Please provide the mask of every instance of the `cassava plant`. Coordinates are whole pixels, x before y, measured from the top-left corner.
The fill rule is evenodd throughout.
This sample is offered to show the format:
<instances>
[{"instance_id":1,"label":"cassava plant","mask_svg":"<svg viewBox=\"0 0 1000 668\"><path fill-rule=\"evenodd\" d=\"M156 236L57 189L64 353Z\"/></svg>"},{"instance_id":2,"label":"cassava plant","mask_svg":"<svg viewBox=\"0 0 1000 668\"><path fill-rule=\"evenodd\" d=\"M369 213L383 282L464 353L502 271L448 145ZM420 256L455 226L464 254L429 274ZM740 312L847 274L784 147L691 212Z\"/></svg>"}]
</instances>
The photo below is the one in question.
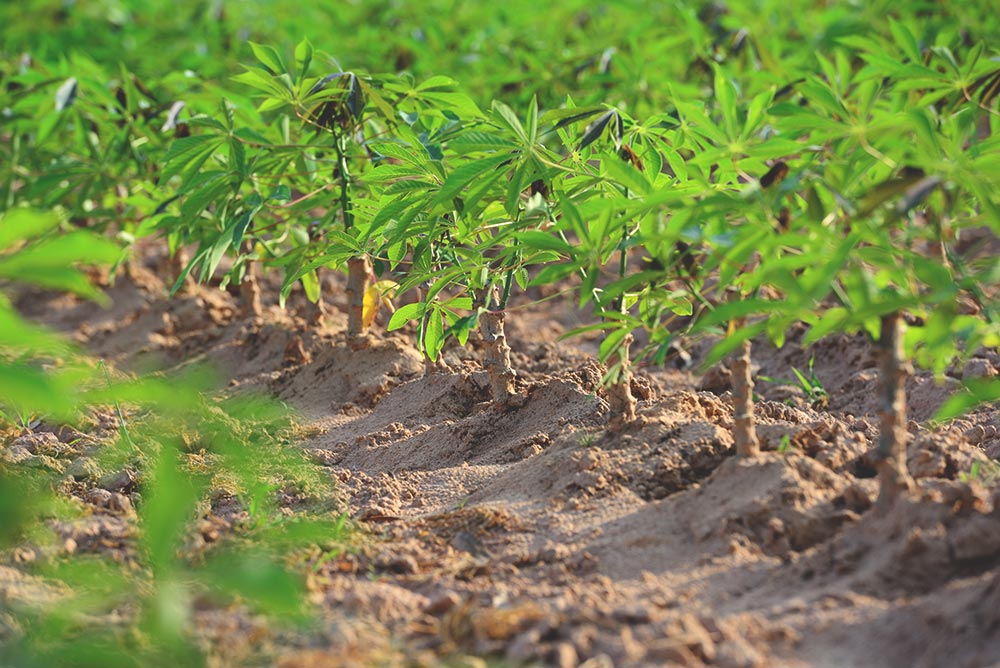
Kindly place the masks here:
<instances>
[{"instance_id":1,"label":"cassava plant","mask_svg":"<svg viewBox=\"0 0 1000 668\"><path fill-rule=\"evenodd\" d=\"M363 345L366 324L365 309L371 266L364 240L369 231L360 229L355 214L358 200L365 196L358 174L370 162L365 133L385 134L396 115L377 89L384 83L352 72L336 72L320 77L308 74L314 59L313 47L305 40L295 48L295 67L288 67L276 49L252 44L259 63L234 79L256 90L263 98L256 109L224 100L218 118L201 115L191 119L192 135L175 141L167 155L162 184L177 177L178 209L161 219L161 227L199 245L175 288L192 268L200 268L200 281L211 279L227 252L235 257L222 282L250 283L243 291L248 312L257 313L254 263L283 266L285 274L281 302L297 282L302 284L311 303L321 299L319 269L347 265L348 339L355 345Z\"/></svg>"},{"instance_id":2,"label":"cassava plant","mask_svg":"<svg viewBox=\"0 0 1000 668\"><path fill-rule=\"evenodd\" d=\"M788 194L788 210L763 210L749 218L759 229L760 266L743 279L748 289L773 295L718 309L708 321L761 314L715 349L719 355L765 331L779 344L789 323L800 320L811 326L802 343L807 345L833 333L866 332L878 349L880 438L872 456L882 484L876 508L885 513L912 483L906 471L905 383L911 360L941 376L952 362L997 342L996 306L991 290L982 289L996 273L996 260L964 258L953 245L967 229L1000 227L1000 219L988 194L994 186L995 137L982 133L982 119L993 117L980 100L955 99L955 85L934 68L934 54L928 54L928 64L914 67L904 64L909 54L900 52L894 60L879 57L875 65L856 71L845 58L830 62L830 83L811 78L802 93L820 102L794 111L784 106L773 120L775 134L806 137L817 146L813 154L796 165L779 189ZM957 66L971 80L978 80L972 66ZM901 48L907 53L915 42L910 35ZM909 35L904 27L896 26L897 35ZM909 81L920 80L919 91Z\"/></svg>"},{"instance_id":3,"label":"cassava plant","mask_svg":"<svg viewBox=\"0 0 1000 668\"><path fill-rule=\"evenodd\" d=\"M426 285L421 303L402 307L393 317L389 329L399 327L409 319L419 320L418 337L426 354L434 361L446 335L453 335L463 344L472 329L478 328L486 348L485 364L494 400L502 405L514 395L516 387L504 325L507 306L514 284L526 287L529 267L552 259L550 249L534 249L522 242L523 237L550 223L549 201L544 197L553 174L558 171L557 158L540 143L537 106L531 105L524 123L505 105L496 102L487 116L467 120L444 144L444 155L429 168L430 159L411 163L410 171L385 190L391 193L400 193L399 184L412 184L386 204L384 211L397 211L393 228L403 219L410 233L409 270L399 289ZM462 318L452 310L465 301L473 314ZM424 188L414 188L412 183L426 183Z\"/></svg>"}]
</instances>

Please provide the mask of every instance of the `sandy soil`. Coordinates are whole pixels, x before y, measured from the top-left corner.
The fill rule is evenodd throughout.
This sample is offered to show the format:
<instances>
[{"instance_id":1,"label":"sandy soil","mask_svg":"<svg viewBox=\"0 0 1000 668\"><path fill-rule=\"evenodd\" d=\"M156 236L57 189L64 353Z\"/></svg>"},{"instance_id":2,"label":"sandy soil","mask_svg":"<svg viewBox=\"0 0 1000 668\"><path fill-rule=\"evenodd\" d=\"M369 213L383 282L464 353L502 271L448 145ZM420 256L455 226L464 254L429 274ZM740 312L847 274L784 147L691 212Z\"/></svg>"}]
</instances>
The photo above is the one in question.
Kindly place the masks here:
<instances>
[{"instance_id":1,"label":"sandy soil","mask_svg":"<svg viewBox=\"0 0 1000 668\"><path fill-rule=\"evenodd\" d=\"M968 478L974 464L1000 456L997 414L985 408L944 428L929 429L924 423L964 375L997 375L1000 356L985 352L941 383L922 375L908 381L912 441L908 459L920 489L883 518L868 512L877 487L866 455L874 443L875 360L863 339L841 337L803 351L796 332L783 350L754 347L758 376L789 379L812 358L828 396L828 408L815 411L800 387L758 380L758 428L766 453L754 460L732 457L732 406L725 374L643 368L638 379L639 420L622 434L608 434L594 340L555 341L581 317L559 301L510 311L508 333L519 378L519 400L505 409L491 405L478 342L445 350L446 369L428 370L405 330L388 336L377 330L367 350L353 351L343 342L344 313L331 305L323 329L308 328L301 302L284 311L266 301L263 318L242 319L235 299L218 289L198 288L171 301L152 267L137 266L107 290L114 303L108 311L66 297L21 299L24 312L69 334L121 369L144 369L209 360L223 370L230 389L263 388L298 409L309 436L303 447L335 479L365 538L357 550L325 560L309 577L310 592L321 614L321 631L307 638L270 635L263 621L236 610L202 610L199 625L223 665L266 651L283 667L380 665L484 665L476 656L563 667L702 666L761 668L768 666L964 667L1000 665L1000 491L995 481ZM137 474L129 470L85 474L77 492L94 507L88 520L63 529L76 553L111 546L119 558L128 558ZM87 435L31 434L4 445L3 458L66 470L88 466L79 441L95 442L115 428L110 414ZM44 583L25 580L15 568L2 567L0 592L38 599L50 595ZM240 511L232 498L217 499L200 529L209 541Z\"/></svg>"}]
</instances>

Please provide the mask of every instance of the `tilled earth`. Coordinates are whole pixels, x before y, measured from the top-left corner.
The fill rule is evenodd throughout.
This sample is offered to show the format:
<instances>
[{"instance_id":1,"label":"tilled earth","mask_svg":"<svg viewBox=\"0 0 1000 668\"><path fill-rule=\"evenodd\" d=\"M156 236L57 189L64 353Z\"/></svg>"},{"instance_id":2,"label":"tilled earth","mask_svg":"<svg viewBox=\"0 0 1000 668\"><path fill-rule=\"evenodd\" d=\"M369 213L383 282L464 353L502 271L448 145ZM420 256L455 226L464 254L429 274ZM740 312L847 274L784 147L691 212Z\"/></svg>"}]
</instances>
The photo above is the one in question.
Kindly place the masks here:
<instances>
[{"instance_id":1,"label":"tilled earth","mask_svg":"<svg viewBox=\"0 0 1000 668\"><path fill-rule=\"evenodd\" d=\"M282 666L483 665L482 658L564 667L707 666L751 668L770 666L992 666L1000 655L1000 490L989 474L1000 449L996 411L988 408L934 430L925 423L964 376L994 376L1000 368L998 355L984 352L940 382L919 374L908 382L911 437L908 460L919 489L884 518L869 511L878 488L867 456L875 438L875 360L863 338L840 337L803 350L794 331L782 351L756 345L758 431L766 453L750 461L732 457L732 405L725 373L641 368L634 389L641 400L638 420L621 433L610 435L593 340L557 341L581 316L557 301L510 310L507 329L519 378L518 398L505 408L491 404L478 343L447 348L442 366L428 368L405 331L387 335L377 325L366 350L353 350L343 342L344 314L330 306L323 327L307 326L304 304L266 305L263 318L241 318L237 300L220 290L196 287L171 300L156 273L139 264L107 290L114 303L108 311L67 297L24 296L18 306L28 315L65 332L120 369L140 370L209 361L224 371L231 390L264 389L299 411L308 457L330 474L360 531L358 549L318 558L307 583L321 620L317 632L289 636L239 608L199 609L198 627L217 664L260 663L262 655ZM99 469L90 455L116 433L115 418L97 414L88 430L41 430L8 439L0 453L6 462L66 473L66 492L92 508L86 519L56 527L63 554L97 552L122 561L134 558L134 508L141 471ZM51 557L25 547L0 569L0 595L9 600L43 600L59 592L19 571L21 563ZM220 494L196 527L197 539L208 544L235 530L245 513L237 498ZM827 394L826 407L815 411L801 386L762 378L793 378L792 366L804 371L811 360Z\"/></svg>"}]
</instances>

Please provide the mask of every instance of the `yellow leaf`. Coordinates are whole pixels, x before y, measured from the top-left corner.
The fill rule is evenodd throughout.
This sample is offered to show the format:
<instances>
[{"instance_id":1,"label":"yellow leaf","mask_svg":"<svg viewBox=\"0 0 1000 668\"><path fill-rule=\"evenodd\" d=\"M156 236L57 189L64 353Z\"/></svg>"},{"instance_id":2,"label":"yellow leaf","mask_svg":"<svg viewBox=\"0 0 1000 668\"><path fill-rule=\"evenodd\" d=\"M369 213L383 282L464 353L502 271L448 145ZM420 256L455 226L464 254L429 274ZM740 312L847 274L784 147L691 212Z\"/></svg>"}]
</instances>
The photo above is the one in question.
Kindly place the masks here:
<instances>
[{"instance_id":1,"label":"yellow leaf","mask_svg":"<svg viewBox=\"0 0 1000 668\"><path fill-rule=\"evenodd\" d=\"M363 301L362 319L363 327L366 329L372 325L376 316L381 298L379 290L376 285L370 285L366 290L364 294Z\"/></svg>"}]
</instances>

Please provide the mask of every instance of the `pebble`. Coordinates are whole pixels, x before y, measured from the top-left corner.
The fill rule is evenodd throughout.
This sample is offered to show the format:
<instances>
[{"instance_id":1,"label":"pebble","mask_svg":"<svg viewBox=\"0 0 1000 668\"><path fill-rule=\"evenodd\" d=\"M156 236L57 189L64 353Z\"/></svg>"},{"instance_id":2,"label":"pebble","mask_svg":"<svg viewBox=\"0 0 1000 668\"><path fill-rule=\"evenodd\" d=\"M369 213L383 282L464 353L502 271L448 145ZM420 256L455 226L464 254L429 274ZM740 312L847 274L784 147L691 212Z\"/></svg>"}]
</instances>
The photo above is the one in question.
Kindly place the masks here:
<instances>
[{"instance_id":1,"label":"pebble","mask_svg":"<svg viewBox=\"0 0 1000 668\"><path fill-rule=\"evenodd\" d=\"M620 623L634 625L651 623L651 615L649 607L639 604L621 606L612 611L611 618Z\"/></svg>"},{"instance_id":2,"label":"pebble","mask_svg":"<svg viewBox=\"0 0 1000 668\"><path fill-rule=\"evenodd\" d=\"M137 476L131 471L126 469L121 471L109 473L101 477L97 485L105 490L112 492L123 492L127 493L133 489L137 481Z\"/></svg>"},{"instance_id":3,"label":"pebble","mask_svg":"<svg viewBox=\"0 0 1000 668\"><path fill-rule=\"evenodd\" d=\"M965 380L980 378L990 378L997 375L997 371L992 364L988 360L980 358L972 358L967 361L962 369L961 378Z\"/></svg>"},{"instance_id":4,"label":"pebble","mask_svg":"<svg viewBox=\"0 0 1000 668\"><path fill-rule=\"evenodd\" d=\"M382 554L376 560L376 567L379 571L402 575L414 574L418 573L420 569L418 563L414 557L410 555L404 555Z\"/></svg>"},{"instance_id":5,"label":"pebble","mask_svg":"<svg viewBox=\"0 0 1000 668\"><path fill-rule=\"evenodd\" d=\"M72 461L66 472L77 481L92 479L99 476L100 470L96 463L92 459L80 457Z\"/></svg>"},{"instance_id":6,"label":"pebble","mask_svg":"<svg viewBox=\"0 0 1000 668\"><path fill-rule=\"evenodd\" d=\"M460 602L460 598L456 593L448 591L441 594L431 599L423 608L424 613L434 616L442 616L456 606Z\"/></svg>"}]
</instances>

